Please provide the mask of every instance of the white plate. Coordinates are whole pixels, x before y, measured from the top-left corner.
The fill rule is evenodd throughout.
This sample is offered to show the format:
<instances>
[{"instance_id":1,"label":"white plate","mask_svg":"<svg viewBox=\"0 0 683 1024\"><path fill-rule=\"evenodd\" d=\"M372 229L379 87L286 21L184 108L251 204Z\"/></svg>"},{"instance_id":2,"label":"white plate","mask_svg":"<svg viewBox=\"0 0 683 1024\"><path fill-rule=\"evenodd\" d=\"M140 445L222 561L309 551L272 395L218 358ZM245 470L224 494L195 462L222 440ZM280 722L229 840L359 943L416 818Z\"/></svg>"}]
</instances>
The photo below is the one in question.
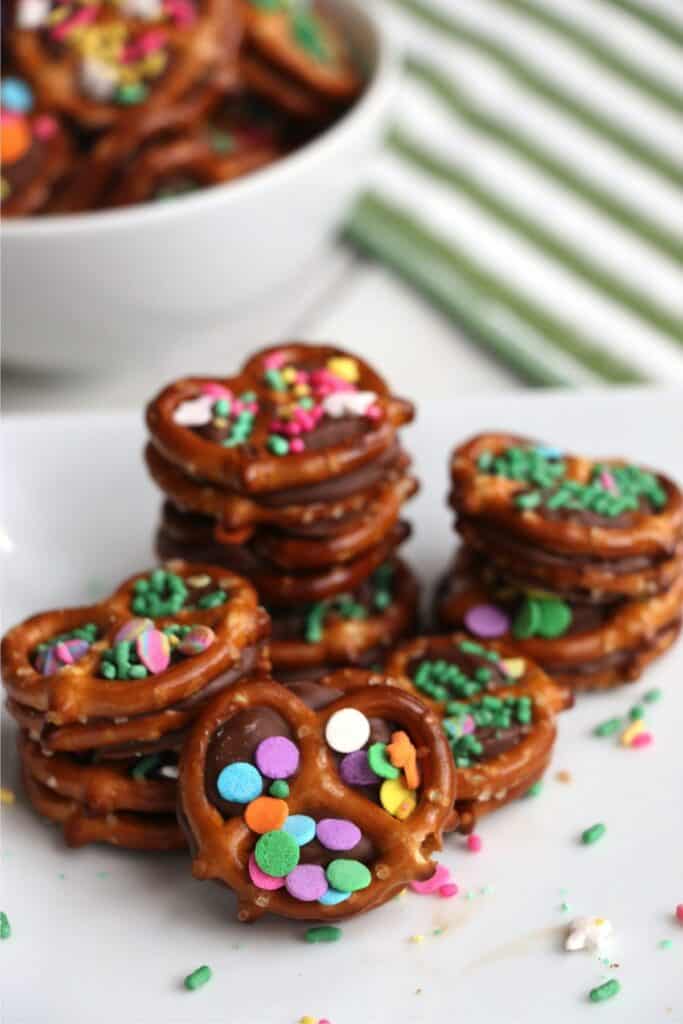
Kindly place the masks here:
<instances>
[{"instance_id":1,"label":"white plate","mask_svg":"<svg viewBox=\"0 0 683 1024\"><path fill-rule=\"evenodd\" d=\"M342 941L324 946L303 943L304 925L279 920L243 927L234 920L232 897L219 887L191 880L185 857L137 855L102 848L67 851L57 830L37 820L19 794L11 723L4 721L5 784L18 791L16 805L4 809L2 906L11 918L13 937L2 944L4 1024L186 1024L294 1024L305 1014L337 1024L377 1024L449 1021L556 1024L593 1019L643 1023L683 1021L681 970L683 927L672 918L676 904L683 902L683 831L680 752L683 721L682 649L653 668L644 681L607 695L587 697L562 718L559 743L541 795L515 804L481 824L484 852L469 854L461 838L448 838L442 858L453 870L462 892L452 900L408 894L369 916L344 924ZM11 481L3 524L14 547L4 558L5 625L45 607L100 597L127 574L151 563L151 537L159 499L141 467L143 432L140 416L16 419L5 424L6 479ZM428 583L448 559L454 543L445 502L447 453L455 441L483 428L510 428L595 454L624 454L654 464L683 480L682 395L670 393L555 395L494 398L426 405L408 439L424 488L411 509L417 532L408 552ZM590 735L596 722L627 711L646 690L656 686L664 689L663 701L647 710L655 746L636 752ZM604 915L614 923L616 968L603 967L591 953L562 951L563 928L573 914ZM622 994L597 1008L586 999L589 989L611 975L622 980ZM193 994L182 989L183 976L204 962L213 967L213 981ZM597 820L607 823L607 835L593 847L581 846L578 834ZM557 770L571 771L571 783L556 781Z\"/></svg>"}]
</instances>

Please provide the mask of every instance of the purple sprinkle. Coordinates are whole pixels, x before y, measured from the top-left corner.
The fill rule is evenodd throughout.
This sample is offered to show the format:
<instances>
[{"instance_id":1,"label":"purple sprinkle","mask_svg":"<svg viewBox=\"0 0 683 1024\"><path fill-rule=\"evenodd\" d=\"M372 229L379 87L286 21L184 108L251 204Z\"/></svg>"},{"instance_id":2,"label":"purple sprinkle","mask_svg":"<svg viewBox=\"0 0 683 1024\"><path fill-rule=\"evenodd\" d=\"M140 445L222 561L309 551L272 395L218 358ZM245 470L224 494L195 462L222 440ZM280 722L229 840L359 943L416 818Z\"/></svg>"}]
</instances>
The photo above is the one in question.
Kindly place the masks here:
<instances>
[{"instance_id":1,"label":"purple sprinkle","mask_svg":"<svg viewBox=\"0 0 683 1024\"><path fill-rule=\"evenodd\" d=\"M470 608L464 617L464 621L467 628L473 635L483 638L493 638L503 636L510 628L510 619L506 612L497 606L488 604L481 604Z\"/></svg>"},{"instance_id":2,"label":"purple sprinkle","mask_svg":"<svg viewBox=\"0 0 683 1024\"><path fill-rule=\"evenodd\" d=\"M262 741L255 750L255 759L257 766L262 774L271 779L285 779L295 774L299 765L299 751L297 746L285 736L273 736Z\"/></svg>"},{"instance_id":3,"label":"purple sprinkle","mask_svg":"<svg viewBox=\"0 0 683 1024\"><path fill-rule=\"evenodd\" d=\"M342 760L339 767L340 774L342 779L346 784L356 786L373 785L377 785L379 781L377 776L370 767L368 761L366 750L357 750L346 755Z\"/></svg>"},{"instance_id":4,"label":"purple sprinkle","mask_svg":"<svg viewBox=\"0 0 683 1024\"><path fill-rule=\"evenodd\" d=\"M317 825L317 838L327 849L335 851L348 851L354 848L360 841L362 837L361 831L353 822L343 819L328 818L320 820Z\"/></svg>"},{"instance_id":5,"label":"purple sprinkle","mask_svg":"<svg viewBox=\"0 0 683 1024\"><path fill-rule=\"evenodd\" d=\"M289 894L296 899L306 902L310 902L318 900L327 892L328 886L324 870L321 866L313 864L297 865L286 877L285 885Z\"/></svg>"}]
</instances>

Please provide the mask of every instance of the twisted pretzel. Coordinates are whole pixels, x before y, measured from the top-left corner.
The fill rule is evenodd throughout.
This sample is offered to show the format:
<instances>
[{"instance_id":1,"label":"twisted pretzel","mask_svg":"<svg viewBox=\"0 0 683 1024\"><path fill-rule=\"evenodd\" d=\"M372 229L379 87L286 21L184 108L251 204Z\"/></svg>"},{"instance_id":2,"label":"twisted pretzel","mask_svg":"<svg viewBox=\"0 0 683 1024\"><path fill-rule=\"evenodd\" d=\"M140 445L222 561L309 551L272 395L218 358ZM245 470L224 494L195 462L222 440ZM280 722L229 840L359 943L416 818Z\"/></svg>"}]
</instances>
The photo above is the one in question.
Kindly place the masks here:
<instances>
[{"instance_id":1,"label":"twisted pretzel","mask_svg":"<svg viewBox=\"0 0 683 1024\"><path fill-rule=\"evenodd\" d=\"M280 71L263 59L251 48L246 48L240 53L239 64L240 77L248 87L291 117L316 122L331 119L332 112L329 103L318 94Z\"/></svg>"},{"instance_id":2,"label":"twisted pretzel","mask_svg":"<svg viewBox=\"0 0 683 1024\"><path fill-rule=\"evenodd\" d=\"M355 688L316 713L281 685L269 681L249 683L217 698L198 721L182 753L180 775L180 814L193 850L193 873L197 878L221 880L237 892L240 921L251 921L267 911L288 917L334 921L381 906L410 880L428 877L434 868L429 856L441 846L441 831L452 806L454 790L452 760L436 718L418 701L393 686L371 685ZM257 888L250 880L247 864L257 838L240 815L225 818L207 797L205 774L207 753L215 732L226 729L239 713L253 709L267 709L283 719L283 732L290 734L300 750L300 764L295 776L289 780L288 814L311 813L315 818L336 817L353 821L373 844L375 852L370 885L334 907L295 900L283 889L270 892ZM335 712L352 707L363 714L388 719L406 732L417 749L422 782L416 807L406 820L400 821L341 781L333 754L325 739L325 726ZM339 689L345 690L344 679L339 678ZM334 688L336 676L329 677Z\"/></svg>"},{"instance_id":3,"label":"twisted pretzel","mask_svg":"<svg viewBox=\"0 0 683 1024\"><path fill-rule=\"evenodd\" d=\"M3 147L2 164L3 187L6 191L1 200L1 212L3 217L25 216L39 213L48 207L54 195L59 193L68 174L73 157L72 141L64 125L55 118L41 113L15 118L16 125L7 126L2 130L22 131L21 124L25 128L28 148L17 158L7 159L6 143Z\"/></svg>"},{"instance_id":4,"label":"twisted pretzel","mask_svg":"<svg viewBox=\"0 0 683 1024\"><path fill-rule=\"evenodd\" d=\"M396 428L412 419L413 410L410 404L391 395L384 380L362 360L334 347L290 343L259 351L245 363L237 376L216 381L205 378L181 379L166 387L147 408L147 422L152 442L165 458L192 476L243 492L260 495L316 483L346 474L376 459L394 442ZM275 356L281 356L284 362L302 370L323 370L331 359L353 359L358 371L357 389L374 393L378 410L377 419L355 416L343 440L279 456L271 453L267 447L272 422L284 404L291 404L291 396L270 388L266 377L268 361ZM218 384L236 394L254 392L258 407L251 432L246 442L226 447L204 437L196 430L174 421L174 414L181 404L200 397L203 386L214 387Z\"/></svg>"}]
</instances>

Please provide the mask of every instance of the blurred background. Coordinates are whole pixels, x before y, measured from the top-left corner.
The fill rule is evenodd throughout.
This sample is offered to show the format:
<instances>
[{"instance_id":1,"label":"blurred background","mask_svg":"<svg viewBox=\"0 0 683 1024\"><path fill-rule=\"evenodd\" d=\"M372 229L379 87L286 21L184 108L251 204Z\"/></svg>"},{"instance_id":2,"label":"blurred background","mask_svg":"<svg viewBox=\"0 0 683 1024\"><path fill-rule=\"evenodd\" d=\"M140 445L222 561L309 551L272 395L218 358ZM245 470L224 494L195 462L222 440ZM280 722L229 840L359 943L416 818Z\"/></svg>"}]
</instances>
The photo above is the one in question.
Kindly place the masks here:
<instances>
[{"instance_id":1,"label":"blurred background","mask_svg":"<svg viewBox=\"0 0 683 1024\"><path fill-rule=\"evenodd\" d=\"M382 109L373 159L364 165L338 225L296 271L212 323L183 322L181 334L146 352L143 336L128 351L123 337L136 331L129 319L121 320L121 348L111 341L94 371L88 358L64 369L19 366L16 356L17 323L3 374L4 409L10 413L137 408L166 381L188 373L230 373L253 346L287 337L328 340L350 347L381 367L396 389L421 400L536 386L683 385L683 7L679 0L366 0L365 12L377 25L382 47L397 52L402 73L388 117ZM272 234L254 225L264 251L277 244L286 258L288 241L275 217ZM314 169L311 187L332 202L334 182ZM223 238L231 276L239 259L229 230ZM88 270L83 266L83 294L66 297L74 310L87 299ZM85 349L98 343L91 326L81 340ZM337 163L354 162L340 139ZM5 277L16 251L3 245ZM28 353L34 341L30 326L21 341ZM296 184L287 201L297 208ZM75 313L71 331L82 331ZM194 254L185 251L189 274ZM36 226L22 219L20 231Z\"/></svg>"}]
</instances>

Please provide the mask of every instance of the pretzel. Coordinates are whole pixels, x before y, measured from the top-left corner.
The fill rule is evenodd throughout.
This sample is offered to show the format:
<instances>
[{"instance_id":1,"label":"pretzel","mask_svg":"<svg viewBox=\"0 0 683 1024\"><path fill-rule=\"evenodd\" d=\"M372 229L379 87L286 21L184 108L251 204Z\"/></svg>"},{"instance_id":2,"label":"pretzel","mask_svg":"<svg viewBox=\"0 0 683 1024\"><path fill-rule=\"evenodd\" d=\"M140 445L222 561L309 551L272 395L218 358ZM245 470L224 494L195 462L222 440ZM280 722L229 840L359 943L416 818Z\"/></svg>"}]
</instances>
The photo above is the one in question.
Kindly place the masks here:
<instances>
[{"instance_id":1,"label":"pretzel","mask_svg":"<svg viewBox=\"0 0 683 1024\"><path fill-rule=\"evenodd\" d=\"M386 383L362 360L336 347L289 343L259 351L244 364L238 376L217 380L190 377L176 381L164 389L147 408L147 422L152 442L165 458L191 476L251 495L283 495L283 505L301 500L287 491L343 476L375 460L395 442L396 429L413 418L412 405L389 394ZM348 412L336 418L330 412L334 401L344 406L362 401L364 412ZM192 416L199 420L195 426L185 425Z\"/></svg>"},{"instance_id":2,"label":"pretzel","mask_svg":"<svg viewBox=\"0 0 683 1024\"><path fill-rule=\"evenodd\" d=\"M72 143L65 127L58 119L47 113L33 110L25 113L9 110L2 106L2 132L0 137L2 152L2 192L0 196L0 209L3 217L25 216L38 213L47 207L54 193L58 191L68 172L72 158Z\"/></svg>"},{"instance_id":3,"label":"pretzel","mask_svg":"<svg viewBox=\"0 0 683 1024\"><path fill-rule=\"evenodd\" d=\"M560 602L569 611L567 627L554 636L545 636L524 628L523 616L530 603L558 602L552 595L539 596L511 586L466 549L462 549L437 592L436 611L439 622L446 628L467 629L468 612L472 616L472 609L495 608L501 615L500 636L514 645L520 654L533 660L555 679L577 691L606 688L637 679L649 663L667 649L678 634L683 606L683 575L667 590L653 597L603 605ZM520 621L519 631L515 631L515 621Z\"/></svg>"},{"instance_id":4,"label":"pretzel","mask_svg":"<svg viewBox=\"0 0 683 1024\"><path fill-rule=\"evenodd\" d=\"M369 666L383 661L386 651L412 630L417 617L418 603L418 586L413 574L404 562L396 558L377 571L389 570L389 589L378 589L378 584L372 576L351 598L351 609L347 618L339 602L332 601L326 608L317 605L301 610L284 610L279 616L274 610L272 618L272 633L269 649L274 675L281 681L327 674L336 666L354 665ZM390 603L385 608L375 604L375 597L390 594Z\"/></svg>"},{"instance_id":5,"label":"pretzel","mask_svg":"<svg viewBox=\"0 0 683 1024\"><path fill-rule=\"evenodd\" d=\"M453 487L450 500L457 513L457 529L470 546L486 553L487 558L514 580L539 584L567 596L609 602L620 596L641 596L665 590L683 569L683 500L677 485L663 475L610 459L599 462L557 453L524 438L506 434L482 434L455 450L451 465Z\"/></svg>"},{"instance_id":6,"label":"pretzel","mask_svg":"<svg viewBox=\"0 0 683 1024\"><path fill-rule=\"evenodd\" d=\"M59 796L23 771L23 785L30 802L40 815L63 826L63 835L68 846L75 847L101 842L132 850L161 852L186 848L185 836L173 815L150 815L127 812L118 813L110 812L104 815L94 814L73 800Z\"/></svg>"},{"instance_id":7,"label":"pretzel","mask_svg":"<svg viewBox=\"0 0 683 1024\"><path fill-rule=\"evenodd\" d=\"M266 616L259 608L255 591L244 579L211 566L189 565L180 561L169 563L163 571L181 579L186 592L183 607L171 614L151 615L156 631L151 640L160 644L159 632L170 625L208 627L213 639L205 650L169 662L166 668L149 669L149 674L139 673L144 678L128 677L122 686L119 678L105 678L102 655L120 636L121 628L149 621L149 616L135 617L140 604L139 587L150 585L147 573L137 574L123 583L113 595L96 605L44 612L11 629L2 641L2 664L4 685L13 700L45 714L45 722L59 726L71 723L87 723L89 719L129 717L181 706L222 678L222 684L248 648L257 648L267 632ZM36 647L81 627L88 622L96 628L96 637L76 659L44 674L36 667ZM186 604L195 593L200 601L205 590L207 597L223 594L221 602L205 608Z\"/></svg>"},{"instance_id":8,"label":"pretzel","mask_svg":"<svg viewBox=\"0 0 683 1024\"><path fill-rule=\"evenodd\" d=\"M298 919L334 921L381 906L411 880L427 878L433 871L432 853L440 848L443 825L451 810L454 792L453 764L436 716L426 712L420 702L395 687L378 685L356 687L316 712L286 688L267 680L246 684L214 700L193 729L181 757L179 813L193 852L193 872L196 878L221 880L237 892L239 921L251 921L267 912ZM321 842L320 820L339 819L358 827L361 835L351 853L364 849L371 871L350 895L334 905L318 903L318 896L305 900L290 894L294 889L293 868L289 870L285 888L267 890L252 883L248 865L252 852L258 860L261 837L246 824L243 806L223 801L210 774L215 761L226 757L226 765L240 758L249 763L261 739L279 735L291 738L300 754L299 766L287 778L286 814L313 816L318 834L311 857L325 864L326 876L335 875L329 860L359 865ZM389 720L406 733L417 750L421 784L412 812L401 821L356 788L343 782L334 752L327 742L332 717L350 709L362 716ZM307 863L305 836L296 860ZM243 713L249 718L248 732L240 732Z\"/></svg>"},{"instance_id":9,"label":"pretzel","mask_svg":"<svg viewBox=\"0 0 683 1024\"><path fill-rule=\"evenodd\" d=\"M20 70L33 82L40 102L48 108L64 114L86 129L105 129L128 123L135 134L143 130L146 118L183 97L214 68L234 63L241 36L236 6L233 0L195 0L185 4L132 0L122 4L107 0L94 4L78 0L67 3L48 0L37 9L27 0L19 0L14 26L8 34L8 46ZM64 16L52 24L48 20L53 12L64 12Z\"/></svg>"},{"instance_id":10,"label":"pretzel","mask_svg":"<svg viewBox=\"0 0 683 1024\"><path fill-rule=\"evenodd\" d=\"M302 5L273 4L267 9L253 0L240 0L247 37L252 47L285 72L325 97L336 101L348 101L360 91L360 80L354 68L344 40L329 18L323 17L319 11L305 10Z\"/></svg>"},{"instance_id":11,"label":"pretzel","mask_svg":"<svg viewBox=\"0 0 683 1024\"><path fill-rule=\"evenodd\" d=\"M219 544L214 538L214 524L205 518L182 513L167 502L163 507L161 525L157 533L156 549L160 559L177 558L211 562L217 565L223 565L249 578L264 602L273 607L286 607L293 603L310 603L353 591L381 564L389 558L397 547L409 536L410 530L407 524L401 521L384 538L383 542L366 551L351 561L322 568L316 571L286 571L259 556L250 543L239 545Z\"/></svg>"},{"instance_id":12,"label":"pretzel","mask_svg":"<svg viewBox=\"0 0 683 1024\"><path fill-rule=\"evenodd\" d=\"M245 84L256 93L293 118L316 122L331 120L333 112L328 101L322 98L319 94L285 74L262 58L251 48L245 48L239 55L239 73Z\"/></svg>"}]
</instances>

